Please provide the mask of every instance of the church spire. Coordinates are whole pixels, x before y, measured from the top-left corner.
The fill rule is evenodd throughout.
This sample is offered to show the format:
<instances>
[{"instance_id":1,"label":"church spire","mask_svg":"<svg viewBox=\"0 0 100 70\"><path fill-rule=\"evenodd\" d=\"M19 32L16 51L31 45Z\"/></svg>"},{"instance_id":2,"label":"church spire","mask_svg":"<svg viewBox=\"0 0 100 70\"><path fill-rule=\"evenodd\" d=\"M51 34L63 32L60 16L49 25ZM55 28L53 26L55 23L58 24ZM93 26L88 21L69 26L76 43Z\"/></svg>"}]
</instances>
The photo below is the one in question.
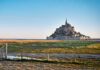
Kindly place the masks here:
<instances>
[{"instance_id":1,"label":"church spire","mask_svg":"<svg viewBox=\"0 0 100 70\"><path fill-rule=\"evenodd\" d=\"M67 19L66 17L65 25L66 24L68 24Z\"/></svg>"}]
</instances>

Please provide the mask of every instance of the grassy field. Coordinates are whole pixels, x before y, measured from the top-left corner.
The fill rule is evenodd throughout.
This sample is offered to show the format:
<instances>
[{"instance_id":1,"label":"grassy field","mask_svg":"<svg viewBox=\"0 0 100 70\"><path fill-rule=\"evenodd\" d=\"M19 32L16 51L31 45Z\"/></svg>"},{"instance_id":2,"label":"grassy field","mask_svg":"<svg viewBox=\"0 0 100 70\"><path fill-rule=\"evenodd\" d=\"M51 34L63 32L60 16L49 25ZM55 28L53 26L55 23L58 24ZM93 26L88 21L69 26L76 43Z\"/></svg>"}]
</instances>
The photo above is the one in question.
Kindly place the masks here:
<instances>
[{"instance_id":1,"label":"grassy field","mask_svg":"<svg viewBox=\"0 0 100 70\"><path fill-rule=\"evenodd\" d=\"M8 43L8 53L11 52L11 53L13 52L18 53L16 52L21 53L42 53L40 52L45 53L91 53L100 54L100 41L94 41L82 40L84 41L80 40L67 40L69 41L65 40L0 40L0 47L1 47L7 43ZM5 68L5 70L9 69L13 70L15 68L19 70L26 69L30 70L34 69L35 70L39 70L39 68L45 70L57 70L55 69L59 70L74 69L89 69L93 70L93 69L97 70L100 69L100 59L98 58L87 58L83 57L71 58L67 58L67 56L65 57L59 57L60 58L61 58L63 59L58 59L53 61L49 60L50 61L38 61L34 60L26 61L28 60L20 61L15 61L17 60L9 61L10 60L6 61L0 61L0 69L4 70ZM48 57L46 56L41 56L43 57L39 57L37 58L41 58L45 59L44 58L48 59ZM58 57L57 57L52 56L54 57L49 57L52 58L59 58ZM42 63L42 67L41 65Z\"/></svg>"},{"instance_id":2,"label":"grassy field","mask_svg":"<svg viewBox=\"0 0 100 70\"><path fill-rule=\"evenodd\" d=\"M91 41L83 40L85 41L77 40L71 40L67 41L63 40L2 40L4 41L0 41L0 47L3 45L5 45L5 43L8 43L8 52L29 52L27 53L35 52L38 53L36 52L49 53L100 53L100 41Z\"/></svg>"},{"instance_id":3,"label":"grassy field","mask_svg":"<svg viewBox=\"0 0 100 70\"><path fill-rule=\"evenodd\" d=\"M90 65L90 66L75 64L62 64L54 63L50 63L36 62L29 62L23 61L25 62L19 61L1 61L0 64L0 70L99 70L99 67L95 66L97 67L93 66Z\"/></svg>"}]
</instances>

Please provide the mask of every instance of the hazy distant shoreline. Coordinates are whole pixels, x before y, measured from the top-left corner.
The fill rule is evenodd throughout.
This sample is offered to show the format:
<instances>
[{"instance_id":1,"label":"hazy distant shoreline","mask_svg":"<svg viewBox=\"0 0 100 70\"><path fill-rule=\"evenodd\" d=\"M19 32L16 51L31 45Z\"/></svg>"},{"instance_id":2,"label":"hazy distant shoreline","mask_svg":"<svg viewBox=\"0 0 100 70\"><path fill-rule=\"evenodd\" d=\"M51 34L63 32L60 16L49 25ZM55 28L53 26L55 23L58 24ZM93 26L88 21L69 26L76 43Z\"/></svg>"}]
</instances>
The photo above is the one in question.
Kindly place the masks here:
<instances>
[{"instance_id":1,"label":"hazy distant shoreline","mask_svg":"<svg viewBox=\"0 0 100 70\"><path fill-rule=\"evenodd\" d=\"M47 40L45 39L22 39L18 38L20 39L12 38L14 39L6 38L0 38L0 40ZM89 40L99 40L100 42L100 38L92 38Z\"/></svg>"}]
</instances>

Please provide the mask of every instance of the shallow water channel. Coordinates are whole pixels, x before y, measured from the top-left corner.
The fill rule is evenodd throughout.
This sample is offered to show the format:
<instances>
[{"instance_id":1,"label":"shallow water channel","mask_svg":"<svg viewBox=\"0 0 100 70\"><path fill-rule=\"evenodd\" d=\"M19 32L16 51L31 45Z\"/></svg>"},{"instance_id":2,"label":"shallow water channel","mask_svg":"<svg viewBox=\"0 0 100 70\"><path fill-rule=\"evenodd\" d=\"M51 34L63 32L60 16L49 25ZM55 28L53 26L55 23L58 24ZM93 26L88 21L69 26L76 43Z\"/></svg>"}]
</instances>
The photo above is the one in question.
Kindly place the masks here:
<instances>
[{"instance_id":1,"label":"shallow water channel","mask_svg":"<svg viewBox=\"0 0 100 70\"><path fill-rule=\"evenodd\" d=\"M100 58L100 54L85 54L71 53L10 53L12 52L8 53L8 58L11 59L22 59L20 58L27 59L36 59L40 60L42 59L36 57L50 57L48 58L52 57L55 57L53 60L57 58L69 58L67 59L76 58L94 58L99 59Z\"/></svg>"},{"instance_id":2,"label":"shallow water channel","mask_svg":"<svg viewBox=\"0 0 100 70\"><path fill-rule=\"evenodd\" d=\"M30 61L32 62L23 61L25 62L19 61L0 61L0 70L10 70L8 69L12 70L16 70L14 69L19 70L99 70L100 68L99 64L100 62L100 54L86 54L70 53L10 53L12 52L8 53L8 59L22 59L20 58L27 59L42 60L48 60L48 59L49 56L49 59L54 60L58 59L61 60L67 60L67 62L72 62L68 59L72 59L70 60L77 58L78 58L79 62L79 64L69 63L61 64L63 63L52 63L38 62ZM93 58L92 62L91 59L89 61L88 58ZM86 60L83 59L84 58L86 58ZM44 58L44 57L48 57L46 58ZM43 57L42 59L41 57L42 57ZM82 60L81 59L82 57ZM81 64L82 63L84 64Z\"/></svg>"}]
</instances>

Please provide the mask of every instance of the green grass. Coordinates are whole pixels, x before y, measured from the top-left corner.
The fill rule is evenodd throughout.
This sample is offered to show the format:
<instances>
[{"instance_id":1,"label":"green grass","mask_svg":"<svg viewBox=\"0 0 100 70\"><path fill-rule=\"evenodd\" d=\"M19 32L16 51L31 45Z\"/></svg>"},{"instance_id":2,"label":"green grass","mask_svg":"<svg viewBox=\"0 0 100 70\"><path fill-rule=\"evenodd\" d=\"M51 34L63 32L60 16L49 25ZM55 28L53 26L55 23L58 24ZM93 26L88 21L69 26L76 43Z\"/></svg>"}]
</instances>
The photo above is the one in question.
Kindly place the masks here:
<instances>
[{"instance_id":1,"label":"green grass","mask_svg":"<svg viewBox=\"0 0 100 70\"><path fill-rule=\"evenodd\" d=\"M100 41L89 41L83 40L85 41L77 40L72 40L66 41L60 40L62 41L55 41L51 42L53 41L49 42L51 41L47 42L49 41L45 42L47 41L43 42L22 42L24 43L20 42L12 42L8 43L8 52L29 52L27 53L36 52L51 53L100 53ZM0 47L1 46L5 43L0 43Z\"/></svg>"},{"instance_id":2,"label":"green grass","mask_svg":"<svg viewBox=\"0 0 100 70\"><path fill-rule=\"evenodd\" d=\"M75 40L65 41L61 40L63 41L49 41L41 42L43 41L39 42L39 41L37 42L33 41L35 42L30 41L32 42L20 42L22 41L18 42L8 42L8 52L17 52L21 53L21 52L25 53L23 52L29 53L33 53L31 52L38 53L38 52L41 53L39 52L46 53L93 53L100 54L100 41L85 41L87 40L82 41L78 40L77 41ZM78 65L82 66L81 65L90 67L94 67L99 69L100 67L100 59L86 58L76 58L72 59L71 57L71 59L55 60L56 61L40 60L42 61L38 60L30 60L22 59L21 61L26 61L24 62L29 61L31 61L36 62L34 61L38 62L49 63L54 63L59 64L57 63L70 64ZM1 46L6 44L4 43L0 43L0 47L3 47ZM44 59L46 58L47 60L47 57L37 57L40 58ZM9 60L7 61L15 61L13 60L7 59ZM21 60L14 60L16 61L20 61ZM51 57L54 58L56 57Z\"/></svg>"}]
</instances>

